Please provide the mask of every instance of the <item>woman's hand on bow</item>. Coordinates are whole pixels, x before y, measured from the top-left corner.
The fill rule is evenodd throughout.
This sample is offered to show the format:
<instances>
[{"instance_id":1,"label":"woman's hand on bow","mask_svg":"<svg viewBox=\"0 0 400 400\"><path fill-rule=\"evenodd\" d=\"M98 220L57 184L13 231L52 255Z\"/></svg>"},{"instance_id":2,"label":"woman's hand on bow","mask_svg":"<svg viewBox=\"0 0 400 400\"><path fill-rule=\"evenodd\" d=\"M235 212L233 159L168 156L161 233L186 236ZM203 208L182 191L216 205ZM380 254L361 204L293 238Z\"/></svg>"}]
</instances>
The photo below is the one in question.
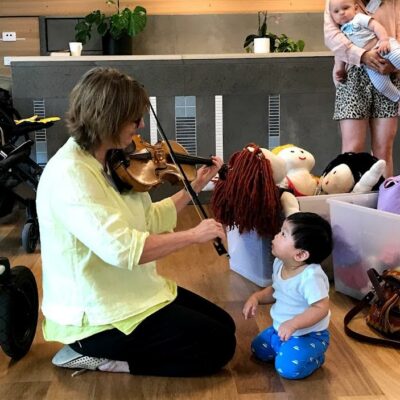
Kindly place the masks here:
<instances>
[{"instance_id":1,"label":"woman's hand on bow","mask_svg":"<svg viewBox=\"0 0 400 400\"><path fill-rule=\"evenodd\" d=\"M204 243L210 240L217 238L217 237L224 240L226 239L226 235L225 230L222 224L211 218L207 219L203 219L198 225L190 230L194 238L194 243Z\"/></svg>"}]
</instances>

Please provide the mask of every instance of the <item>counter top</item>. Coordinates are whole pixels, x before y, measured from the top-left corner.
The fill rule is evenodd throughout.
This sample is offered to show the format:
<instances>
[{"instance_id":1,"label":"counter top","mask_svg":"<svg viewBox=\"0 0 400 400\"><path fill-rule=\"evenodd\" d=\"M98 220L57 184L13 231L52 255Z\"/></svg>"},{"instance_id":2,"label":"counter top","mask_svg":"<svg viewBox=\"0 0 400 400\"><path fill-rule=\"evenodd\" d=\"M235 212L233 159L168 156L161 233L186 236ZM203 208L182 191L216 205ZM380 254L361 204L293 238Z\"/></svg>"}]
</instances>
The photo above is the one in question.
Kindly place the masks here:
<instances>
[{"instance_id":1,"label":"counter top","mask_svg":"<svg viewBox=\"0 0 400 400\"><path fill-rule=\"evenodd\" d=\"M208 59L212 60L219 59L248 59L271 58L296 58L329 57L333 57L333 53L329 51L323 52L304 52L282 53L260 53L256 54L252 53L211 54L199 54L177 55L121 55L107 56L97 55L73 57L71 56L28 56L12 57L10 58L11 62L37 62L70 61L126 61L130 60L135 61L170 60L204 60Z\"/></svg>"}]
</instances>

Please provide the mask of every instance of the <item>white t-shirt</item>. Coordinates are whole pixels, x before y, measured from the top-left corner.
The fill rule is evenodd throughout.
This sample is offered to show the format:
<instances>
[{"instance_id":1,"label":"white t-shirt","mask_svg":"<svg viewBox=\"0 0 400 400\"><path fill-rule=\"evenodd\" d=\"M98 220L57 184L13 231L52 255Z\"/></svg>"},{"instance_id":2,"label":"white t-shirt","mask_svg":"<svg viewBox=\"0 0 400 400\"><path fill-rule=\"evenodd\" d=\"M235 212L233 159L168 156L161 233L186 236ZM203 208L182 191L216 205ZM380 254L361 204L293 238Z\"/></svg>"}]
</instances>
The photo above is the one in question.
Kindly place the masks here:
<instances>
[{"instance_id":1,"label":"white t-shirt","mask_svg":"<svg viewBox=\"0 0 400 400\"><path fill-rule=\"evenodd\" d=\"M280 259L276 258L273 265L273 274L272 276L274 292L273 296L276 300L271 309L271 316L273 320L273 328L278 331L280 324L304 312L312 304L329 296L329 280L319 264L310 264L299 274L293 277L286 279L282 279L281 274L283 263ZM312 326L295 331L292 336L300 336L312 332L322 331L328 328L330 317L330 311L327 316Z\"/></svg>"},{"instance_id":2,"label":"white t-shirt","mask_svg":"<svg viewBox=\"0 0 400 400\"><path fill-rule=\"evenodd\" d=\"M363 48L372 40L376 38L375 34L368 26L368 25L372 17L362 13L357 13L353 19L346 23L341 26L341 30L346 36L350 41L358 47Z\"/></svg>"}]
</instances>

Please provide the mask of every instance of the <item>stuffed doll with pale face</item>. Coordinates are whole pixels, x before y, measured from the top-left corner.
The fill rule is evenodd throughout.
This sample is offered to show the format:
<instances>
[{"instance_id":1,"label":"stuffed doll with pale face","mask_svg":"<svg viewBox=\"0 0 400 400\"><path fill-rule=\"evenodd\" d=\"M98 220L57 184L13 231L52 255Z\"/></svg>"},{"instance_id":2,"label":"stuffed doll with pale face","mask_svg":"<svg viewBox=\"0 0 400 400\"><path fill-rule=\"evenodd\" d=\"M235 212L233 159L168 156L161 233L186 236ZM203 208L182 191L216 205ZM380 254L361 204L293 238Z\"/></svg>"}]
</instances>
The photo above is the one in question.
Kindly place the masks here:
<instances>
[{"instance_id":1,"label":"stuffed doll with pale face","mask_svg":"<svg viewBox=\"0 0 400 400\"><path fill-rule=\"evenodd\" d=\"M299 147L292 144L288 144L275 148L272 152L281 158L285 160L287 172L285 177L279 184L280 187L291 190L295 196L310 196L315 194L318 183L318 179L310 173L315 164L314 156L309 152Z\"/></svg>"},{"instance_id":2,"label":"stuffed doll with pale face","mask_svg":"<svg viewBox=\"0 0 400 400\"><path fill-rule=\"evenodd\" d=\"M359 153L347 152L338 156L332 161L328 165L323 172L320 178L318 194L358 193L364 193L378 189L380 183L384 180L383 175L386 165L385 160L380 160L368 153L363 152Z\"/></svg>"},{"instance_id":3,"label":"stuffed doll with pale face","mask_svg":"<svg viewBox=\"0 0 400 400\"><path fill-rule=\"evenodd\" d=\"M282 213L286 216L299 211L299 206L295 197L289 192L281 193L277 185L286 175L285 161L266 149L250 142L244 149L233 154L229 159L227 171L216 182L211 201L211 206L216 220L226 225L229 229L238 228L240 234L254 230L262 237L271 237L279 231L281 225Z\"/></svg>"}]
</instances>

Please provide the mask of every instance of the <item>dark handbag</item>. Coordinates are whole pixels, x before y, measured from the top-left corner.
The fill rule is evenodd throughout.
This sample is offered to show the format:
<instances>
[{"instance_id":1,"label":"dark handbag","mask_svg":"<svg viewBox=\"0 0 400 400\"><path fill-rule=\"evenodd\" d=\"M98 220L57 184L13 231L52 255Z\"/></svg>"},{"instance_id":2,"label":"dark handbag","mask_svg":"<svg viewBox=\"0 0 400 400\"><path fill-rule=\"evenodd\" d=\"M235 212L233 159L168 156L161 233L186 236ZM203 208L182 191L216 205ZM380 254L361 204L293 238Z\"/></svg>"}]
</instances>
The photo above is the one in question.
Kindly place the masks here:
<instances>
[{"instance_id":1,"label":"dark handbag","mask_svg":"<svg viewBox=\"0 0 400 400\"><path fill-rule=\"evenodd\" d=\"M369 292L361 301L344 316L344 330L347 335L357 340L371 343L400 348L400 268L390 270L386 270L380 275L374 268L367 271L369 277L373 286L373 291ZM350 321L367 305L371 305L366 318L366 323L375 331L386 338L370 337L354 331L349 326Z\"/></svg>"}]
</instances>

